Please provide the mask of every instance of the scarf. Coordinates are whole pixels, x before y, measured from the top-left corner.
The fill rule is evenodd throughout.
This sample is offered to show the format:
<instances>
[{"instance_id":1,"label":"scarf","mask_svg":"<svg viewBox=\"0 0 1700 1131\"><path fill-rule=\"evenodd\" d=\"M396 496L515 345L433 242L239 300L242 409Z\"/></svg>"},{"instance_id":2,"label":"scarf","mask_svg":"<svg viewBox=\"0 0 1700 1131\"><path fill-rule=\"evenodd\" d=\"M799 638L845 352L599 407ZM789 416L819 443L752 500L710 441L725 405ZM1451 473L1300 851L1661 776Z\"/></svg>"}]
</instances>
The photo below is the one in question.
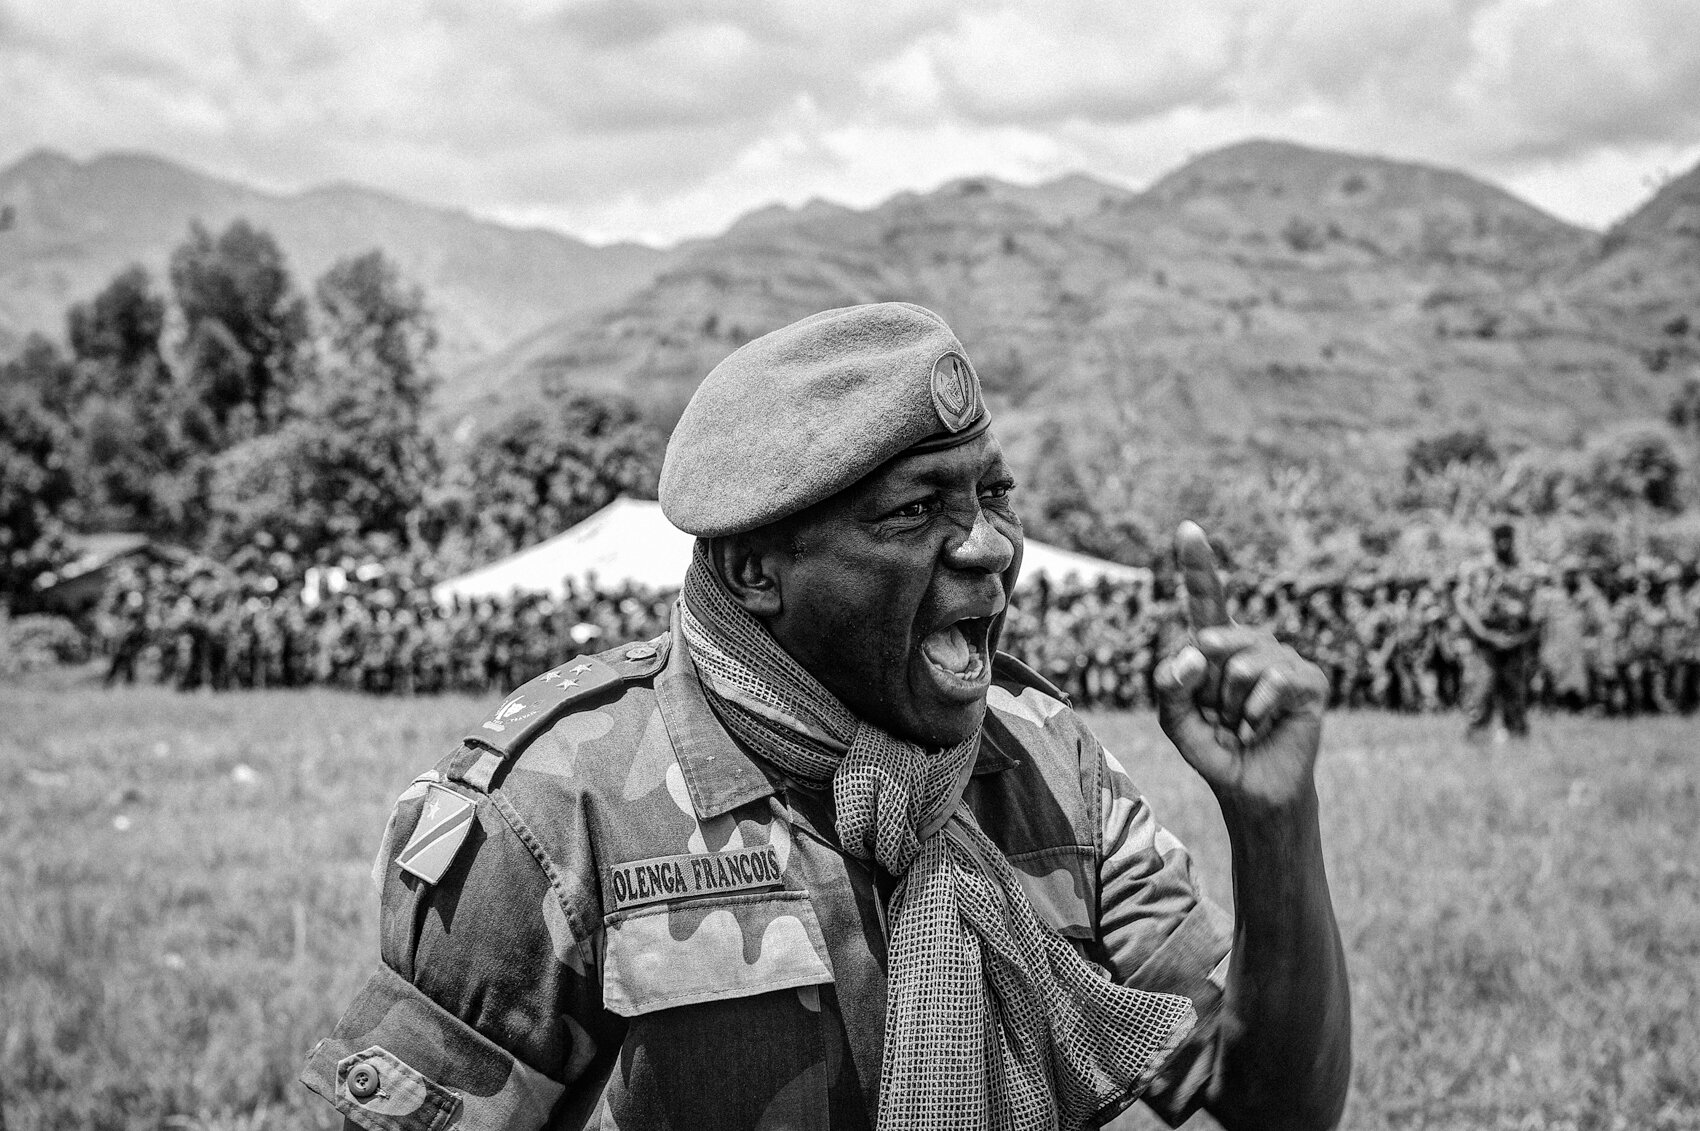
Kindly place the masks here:
<instances>
[{"instance_id":1,"label":"scarf","mask_svg":"<svg viewBox=\"0 0 1700 1131\"><path fill-rule=\"evenodd\" d=\"M1038 920L1012 868L961 800L978 751L979 735L946 750L923 749L860 720L782 649L767 630L725 591L699 542L680 600L682 632L710 704L731 733L786 774L812 788L831 788L838 836L845 851L900 878L889 903L888 999L878 1118L879 1131L948 1126L1002 1131L1096 1127L1143 1094L1157 1068L1194 1023L1188 998L1121 987Z\"/></svg>"}]
</instances>

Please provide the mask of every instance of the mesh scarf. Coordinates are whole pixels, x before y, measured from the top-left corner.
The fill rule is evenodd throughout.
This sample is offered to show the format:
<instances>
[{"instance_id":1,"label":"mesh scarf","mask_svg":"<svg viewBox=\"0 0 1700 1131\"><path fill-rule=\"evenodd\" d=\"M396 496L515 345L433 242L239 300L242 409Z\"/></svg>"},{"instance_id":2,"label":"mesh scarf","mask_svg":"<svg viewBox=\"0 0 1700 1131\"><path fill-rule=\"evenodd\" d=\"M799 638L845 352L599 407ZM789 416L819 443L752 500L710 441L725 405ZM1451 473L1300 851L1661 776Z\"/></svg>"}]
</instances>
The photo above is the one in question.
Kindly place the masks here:
<instances>
[{"instance_id":1,"label":"mesh scarf","mask_svg":"<svg viewBox=\"0 0 1700 1131\"><path fill-rule=\"evenodd\" d=\"M862 722L789 656L723 588L699 544L680 601L682 630L709 702L733 734L799 782L833 791L837 833L846 851L901 878L890 902L888 1004L878 1123L880 1131L914 1128L1065 1129L1095 1126L1132 1103L1195 1018L1188 998L1120 987L1037 919L1011 866L960 800L978 749L978 736L949 750L929 751Z\"/></svg>"}]
</instances>

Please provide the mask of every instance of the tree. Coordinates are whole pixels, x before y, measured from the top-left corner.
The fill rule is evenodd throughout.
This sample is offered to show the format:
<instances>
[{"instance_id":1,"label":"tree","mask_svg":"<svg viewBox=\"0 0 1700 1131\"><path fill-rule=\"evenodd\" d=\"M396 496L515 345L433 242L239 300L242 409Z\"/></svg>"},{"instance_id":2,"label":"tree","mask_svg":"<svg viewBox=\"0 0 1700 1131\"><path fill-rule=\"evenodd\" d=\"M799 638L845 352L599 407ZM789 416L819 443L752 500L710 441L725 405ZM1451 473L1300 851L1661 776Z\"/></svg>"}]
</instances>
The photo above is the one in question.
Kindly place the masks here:
<instances>
[{"instance_id":1,"label":"tree","mask_svg":"<svg viewBox=\"0 0 1700 1131\"><path fill-rule=\"evenodd\" d=\"M7 388L28 389L30 402L42 411L61 421L68 420L81 399L74 367L53 342L39 333L31 333L14 358L4 363L0 371L4 376L0 384Z\"/></svg>"},{"instance_id":2,"label":"tree","mask_svg":"<svg viewBox=\"0 0 1700 1131\"><path fill-rule=\"evenodd\" d=\"M192 226L188 240L171 255L170 276L173 292L187 331L183 351L188 386L210 414L214 449L278 427L301 374L299 361L309 333L306 303L295 291L280 249L270 235L238 219L216 238L197 222Z\"/></svg>"},{"instance_id":3,"label":"tree","mask_svg":"<svg viewBox=\"0 0 1700 1131\"><path fill-rule=\"evenodd\" d=\"M64 410L80 442L79 477L89 523L98 527L141 529L181 537L194 522L181 504L196 492L184 488L196 479L198 447L185 432L183 413L197 411L179 394L161 348L168 307L144 269L136 265L120 273L92 300L72 306L67 315L67 334L74 359L73 393Z\"/></svg>"},{"instance_id":4,"label":"tree","mask_svg":"<svg viewBox=\"0 0 1700 1131\"><path fill-rule=\"evenodd\" d=\"M250 438L216 457L213 492L217 509L216 542L225 549L248 541L260 530L294 535L308 551L353 535L387 533L407 543L427 491L441 474L435 446L422 429L423 413L435 381L428 359L437 337L419 288L405 284L392 264L377 251L334 264L314 286L319 323L312 363L291 402L289 419L274 431Z\"/></svg>"},{"instance_id":5,"label":"tree","mask_svg":"<svg viewBox=\"0 0 1700 1131\"><path fill-rule=\"evenodd\" d=\"M73 439L62 418L53 411L42 394L69 374L68 367L44 338L32 337L19 357L0 366L0 601L12 605L42 571L52 567L63 553L60 538L75 497L75 483L71 471Z\"/></svg>"},{"instance_id":6,"label":"tree","mask_svg":"<svg viewBox=\"0 0 1700 1131\"><path fill-rule=\"evenodd\" d=\"M154 292L150 278L144 267L134 265L118 274L93 300L72 306L67 316L69 342L74 355L82 361L109 366L97 375L108 380L91 384L90 390L112 395L125 393L128 382L121 380L138 369L156 370L146 376L157 379L160 368L160 342L165 326L167 306L165 299Z\"/></svg>"},{"instance_id":7,"label":"tree","mask_svg":"<svg viewBox=\"0 0 1700 1131\"><path fill-rule=\"evenodd\" d=\"M500 556L559 533L620 496L654 498L666 441L659 429L645 421L631 401L582 395L549 399L543 413L531 408L508 416L475 438L437 508L437 521L450 545L450 556L476 561Z\"/></svg>"},{"instance_id":8,"label":"tree","mask_svg":"<svg viewBox=\"0 0 1700 1131\"><path fill-rule=\"evenodd\" d=\"M1102 453L1097 460L1082 460L1068 442L1062 422L1049 418L1039 426L1037 453L1022 476L1018 508L1033 535L1089 554L1126 563L1144 563L1152 559L1155 550L1144 523L1131 510L1125 492L1111 486L1112 475L1105 468L1120 468L1119 452Z\"/></svg>"},{"instance_id":9,"label":"tree","mask_svg":"<svg viewBox=\"0 0 1700 1131\"><path fill-rule=\"evenodd\" d=\"M403 281L394 265L378 249L333 265L316 284L315 295L324 320L321 363L316 375L331 411L351 412L368 418L374 415L396 415L416 427L437 381L428 360L437 343L437 334L420 289Z\"/></svg>"}]
</instances>

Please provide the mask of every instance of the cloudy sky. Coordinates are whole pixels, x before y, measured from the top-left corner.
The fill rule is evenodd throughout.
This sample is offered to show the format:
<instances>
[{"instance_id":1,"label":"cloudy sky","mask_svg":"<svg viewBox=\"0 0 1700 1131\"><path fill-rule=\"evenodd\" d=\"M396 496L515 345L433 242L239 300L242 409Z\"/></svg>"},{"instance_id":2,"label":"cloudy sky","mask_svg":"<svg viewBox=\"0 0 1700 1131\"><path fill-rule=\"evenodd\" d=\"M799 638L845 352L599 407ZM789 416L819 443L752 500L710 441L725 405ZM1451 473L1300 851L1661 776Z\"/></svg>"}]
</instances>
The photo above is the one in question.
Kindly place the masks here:
<instances>
[{"instance_id":1,"label":"cloudy sky","mask_svg":"<svg viewBox=\"0 0 1700 1131\"><path fill-rule=\"evenodd\" d=\"M503 220L547 225L596 239L631 237L660 242L717 231L750 207L819 196L858 206L972 172L1031 182L1079 169L1137 189L1197 153L1254 135L1447 164L1490 178L1565 218L1601 227L1636 205L1659 180L1700 162L1700 3L1695 0L864 0L418 0L402 3L313 0L0 0L0 166L42 145L82 158L113 149L144 149L263 187L289 191L329 181L354 181Z\"/></svg>"}]
</instances>

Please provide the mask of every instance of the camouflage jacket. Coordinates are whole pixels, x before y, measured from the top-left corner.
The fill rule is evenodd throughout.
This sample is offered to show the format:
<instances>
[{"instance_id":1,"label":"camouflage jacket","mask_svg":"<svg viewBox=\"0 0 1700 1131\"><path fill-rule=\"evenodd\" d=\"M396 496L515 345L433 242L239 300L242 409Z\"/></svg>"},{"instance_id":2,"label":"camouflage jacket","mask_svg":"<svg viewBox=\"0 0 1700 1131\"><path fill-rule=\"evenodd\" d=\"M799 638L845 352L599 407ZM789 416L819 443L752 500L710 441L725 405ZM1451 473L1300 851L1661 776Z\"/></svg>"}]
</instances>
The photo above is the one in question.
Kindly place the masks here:
<instances>
[{"instance_id":1,"label":"camouflage jacket","mask_svg":"<svg viewBox=\"0 0 1700 1131\"><path fill-rule=\"evenodd\" d=\"M826 803L735 745L711 711L684 651L668 636L566 663L516 691L472 737L400 795L373 876L381 889L381 966L307 1062L302 1081L358 1125L373 1129L584 1127L746 1129L762 1127L871 1128L877 1109L886 997L886 907L892 878L840 851ZM1144 1099L1174 1123L1194 1111L1213 1068L1229 938L1224 913L1198 894L1187 852L1157 821L1120 766L1039 679L1000 655L978 762L965 800L1015 868L1038 915L1121 982L1191 996L1201 1020Z\"/></svg>"},{"instance_id":2,"label":"camouflage jacket","mask_svg":"<svg viewBox=\"0 0 1700 1131\"><path fill-rule=\"evenodd\" d=\"M1465 565L1461 571L1457 599L1469 605L1485 627L1496 632L1517 633L1525 631L1535 624L1535 578L1521 565L1506 566L1490 554Z\"/></svg>"}]
</instances>

